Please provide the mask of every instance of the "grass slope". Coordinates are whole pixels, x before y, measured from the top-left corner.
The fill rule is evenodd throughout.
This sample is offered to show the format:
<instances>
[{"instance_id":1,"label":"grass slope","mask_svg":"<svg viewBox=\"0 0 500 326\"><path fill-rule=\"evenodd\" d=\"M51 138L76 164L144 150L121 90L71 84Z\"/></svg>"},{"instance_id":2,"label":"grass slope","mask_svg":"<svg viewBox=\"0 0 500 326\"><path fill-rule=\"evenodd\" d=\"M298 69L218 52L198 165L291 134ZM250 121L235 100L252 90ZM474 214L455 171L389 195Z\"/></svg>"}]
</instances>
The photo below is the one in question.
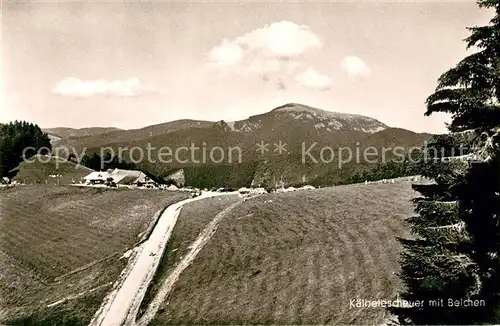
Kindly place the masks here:
<instances>
[{"instance_id":1,"label":"grass slope","mask_svg":"<svg viewBox=\"0 0 500 326\"><path fill-rule=\"evenodd\" d=\"M87 324L103 298L126 264L126 260L119 257L137 242L157 211L164 207L187 197L184 193L151 190L109 189L84 188L67 186L20 186L0 190L0 228L2 232L0 239L0 311L0 322L9 320L21 324ZM69 296L77 296L81 296L50 308L46 306Z\"/></svg>"},{"instance_id":2,"label":"grass slope","mask_svg":"<svg viewBox=\"0 0 500 326\"><path fill-rule=\"evenodd\" d=\"M151 325L184 324L380 324L388 317L383 309L350 308L350 299L394 299L399 283L395 274L398 269L398 254L400 247L395 237L408 235L408 229L403 219L413 212L410 199L413 195L409 181L394 184L353 185L273 195L265 195L243 202L223 220L213 239L199 254L192 265L184 271L170 296Z\"/></svg>"},{"instance_id":3,"label":"grass slope","mask_svg":"<svg viewBox=\"0 0 500 326\"><path fill-rule=\"evenodd\" d=\"M17 173L13 180L28 184L45 184L45 183L53 185L62 184L72 184L73 181L78 182L84 177L93 171L93 170L81 165L78 165L65 159L52 156L36 156L30 159L33 163L25 162L21 162L17 169ZM49 175L60 175L63 177L54 178Z\"/></svg>"}]
</instances>

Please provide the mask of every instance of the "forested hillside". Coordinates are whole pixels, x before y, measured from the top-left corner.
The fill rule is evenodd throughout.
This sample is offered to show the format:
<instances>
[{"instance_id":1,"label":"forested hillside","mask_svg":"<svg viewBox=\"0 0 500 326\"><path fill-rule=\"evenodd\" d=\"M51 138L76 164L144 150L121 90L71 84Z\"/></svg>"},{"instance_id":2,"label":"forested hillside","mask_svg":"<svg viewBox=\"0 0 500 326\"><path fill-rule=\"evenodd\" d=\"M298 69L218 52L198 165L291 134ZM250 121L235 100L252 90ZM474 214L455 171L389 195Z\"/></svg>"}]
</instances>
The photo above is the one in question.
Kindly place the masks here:
<instances>
[{"instance_id":1,"label":"forested hillside","mask_svg":"<svg viewBox=\"0 0 500 326\"><path fill-rule=\"evenodd\" d=\"M6 124L0 124L0 176L4 176L9 175L9 171L17 167L23 159L27 159L37 154L49 154L51 149L50 139L47 134L43 132L38 125L22 121L16 121Z\"/></svg>"}]
</instances>

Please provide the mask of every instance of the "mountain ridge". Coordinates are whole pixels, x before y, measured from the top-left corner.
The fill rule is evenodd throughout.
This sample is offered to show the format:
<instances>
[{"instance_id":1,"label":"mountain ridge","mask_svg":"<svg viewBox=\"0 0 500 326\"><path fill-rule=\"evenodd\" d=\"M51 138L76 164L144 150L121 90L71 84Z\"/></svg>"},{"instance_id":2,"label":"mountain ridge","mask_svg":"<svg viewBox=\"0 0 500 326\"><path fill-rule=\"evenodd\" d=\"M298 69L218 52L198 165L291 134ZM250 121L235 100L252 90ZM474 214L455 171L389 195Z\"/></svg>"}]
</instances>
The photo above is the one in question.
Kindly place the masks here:
<instances>
[{"instance_id":1,"label":"mountain ridge","mask_svg":"<svg viewBox=\"0 0 500 326\"><path fill-rule=\"evenodd\" d=\"M206 187L217 186L247 186L250 179L253 184L269 184L276 180L284 179L285 185L297 185L303 183L314 183L316 179L323 184L333 184L352 171L367 165L354 162L344 166L341 170L335 167L340 157L328 162L304 162L304 148L312 148L311 155L317 159L325 153L332 153L341 147L360 148L374 147L378 149L400 147L405 150L415 146L419 147L433 135L426 133L418 133L400 128L392 128L373 118L360 115L326 111L295 103L288 103L262 114L254 115L244 120L228 122L221 120L215 122L184 119L155 125L133 130L123 130L83 137L71 137L55 141L55 147L73 146L79 152L85 148L88 154L99 153L105 148L110 148L116 153L121 148L156 148L169 147L172 153L181 148L204 147L209 151L217 146L224 149L240 148L243 161L197 162L189 151L183 149L181 156L170 162L142 162L137 166L151 175L155 175L160 179L179 169L185 169L187 184ZM276 152L276 144L286 144L285 154ZM256 146L260 143L268 143L268 148L259 153ZM123 160L131 159L131 153L124 153Z\"/></svg>"},{"instance_id":2,"label":"mountain ridge","mask_svg":"<svg viewBox=\"0 0 500 326\"><path fill-rule=\"evenodd\" d=\"M42 128L43 131L50 135L55 136L61 138L76 137L80 137L90 135L104 134L105 133L114 131L123 130L119 128L113 127L84 127L80 128L60 127L55 127L51 128Z\"/></svg>"},{"instance_id":3,"label":"mountain ridge","mask_svg":"<svg viewBox=\"0 0 500 326\"><path fill-rule=\"evenodd\" d=\"M132 132L145 131L152 129L163 127L168 127L173 124L198 124L203 127L223 121L233 129L234 125L243 123L247 121L252 121L268 115L295 112L307 113L325 117L332 119L338 118L343 119L360 119L377 122L380 127L387 128L388 126L374 118L365 115L332 111L324 110L302 104L290 102L275 108L267 112L250 116L246 119L230 121L221 120L215 121L191 119L179 119L146 126L138 128L127 129L112 127L89 127L75 128L65 127L43 128L43 130L49 134L63 138L76 137L82 137L98 135L114 132Z\"/></svg>"}]
</instances>

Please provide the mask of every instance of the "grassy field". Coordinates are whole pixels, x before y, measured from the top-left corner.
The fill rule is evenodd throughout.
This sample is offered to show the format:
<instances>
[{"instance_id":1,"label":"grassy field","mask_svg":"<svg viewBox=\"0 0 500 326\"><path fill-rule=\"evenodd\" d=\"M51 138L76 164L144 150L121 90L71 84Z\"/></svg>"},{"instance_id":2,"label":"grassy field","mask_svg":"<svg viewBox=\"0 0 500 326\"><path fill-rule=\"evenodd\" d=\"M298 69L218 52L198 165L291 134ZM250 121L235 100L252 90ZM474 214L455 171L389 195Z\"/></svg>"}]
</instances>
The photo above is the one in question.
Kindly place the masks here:
<instances>
[{"instance_id":1,"label":"grassy field","mask_svg":"<svg viewBox=\"0 0 500 326\"><path fill-rule=\"evenodd\" d=\"M122 255L137 242L157 212L164 207L187 197L185 193L151 190L105 189L62 186L39 185L35 186L21 186L0 190L0 228L2 232L0 238L0 323L8 321L19 324L86 325L127 262ZM52 306L46 307L65 298L70 300Z\"/></svg>"},{"instance_id":2,"label":"grassy field","mask_svg":"<svg viewBox=\"0 0 500 326\"><path fill-rule=\"evenodd\" d=\"M31 158L32 163L22 162L18 167L18 172L13 179L19 182L27 184L41 184L58 185L77 183L84 177L93 171L93 170L81 165L78 165L62 158L38 155ZM60 177L51 177L51 175L60 175Z\"/></svg>"},{"instance_id":3,"label":"grassy field","mask_svg":"<svg viewBox=\"0 0 500 326\"><path fill-rule=\"evenodd\" d=\"M383 308L350 308L350 299L394 299L400 284L395 274L398 270L398 254L400 247L395 236L409 236L408 227L403 220L412 213L411 198L414 194L409 181L392 184L353 185L261 196L242 203L226 216L214 237L199 254L193 263L181 275L174 289L151 325L186 324L382 324L389 316Z\"/></svg>"}]
</instances>

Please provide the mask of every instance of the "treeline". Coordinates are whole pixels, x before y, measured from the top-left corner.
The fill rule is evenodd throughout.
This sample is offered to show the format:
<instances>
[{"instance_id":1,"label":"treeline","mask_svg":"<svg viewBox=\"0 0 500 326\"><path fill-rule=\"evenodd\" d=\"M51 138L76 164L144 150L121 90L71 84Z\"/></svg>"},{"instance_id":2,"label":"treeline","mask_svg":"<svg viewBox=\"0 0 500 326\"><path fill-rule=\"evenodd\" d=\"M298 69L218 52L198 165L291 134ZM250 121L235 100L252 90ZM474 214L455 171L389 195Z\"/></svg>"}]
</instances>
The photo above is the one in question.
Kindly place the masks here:
<instances>
[{"instance_id":1,"label":"treeline","mask_svg":"<svg viewBox=\"0 0 500 326\"><path fill-rule=\"evenodd\" d=\"M48 155L51 151L51 147L50 140L47 134L42 131L38 125L24 121L16 121L5 124L0 124L0 176L10 176L9 171L17 167L24 159L28 159L37 154ZM29 148L31 150L24 150Z\"/></svg>"},{"instance_id":2,"label":"treeline","mask_svg":"<svg viewBox=\"0 0 500 326\"><path fill-rule=\"evenodd\" d=\"M362 171L354 172L343 179L339 184L347 184L360 183L366 181L373 181L425 174L431 169L435 169L442 166L438 164L432 164L444 158L461 156L470 154L474 149L466 145L475 141L479 136L471 131L466 133L434 135L422 150L414 150L411 154L407 154L402 160L400 158L379 164L374 167Z\"/></svg>"},{"instance_id":3,"label":"treeline","mask_svg":"<svg viewBox=\"0 0 500 326\"><path fill-rule=\"evenodd\" d=\"M129 170L138 170L137 166L131 162L127 162L119 157L112 155L109 153L105 153L103 157L94 152L92 155L84 154L79 163L91 169L98 171L110 169L116 169L114 168ZM72 161L76 160L76 156L74 154L70 154L68 160Z\"/></svg>"},{"instance_id":4,"label":"treeline","mask_svg":"<svg viewBox=\"0 0 500 326\"><path fill-rule=\"evenodd\" d=\"M141 163L137 165L137 169L139 169L159 183L170 183L167 178L170 175L181 169L184 171L185 183L187 185L199 188L227 187L236 188L247 186L251 184L255 174L257 164L256 160L237 164L216 164L194 165L177 165L155 164Z\"/></svg>"},{"instance_id":5,"label":"treeline","mask_svg":"<svg viewBox=\"0 0 500 326\"><path fill-rule=\"evenodd\" d=\"M254 176L257 164L256 160L237 164L200 164L196 165L178 164L158 164L149 162L145 160L135 163L128 158L123 158L112 154L108 152L104 153L102 157L96 152L89 152L80 159L80 164L97 171L112 169L116 168L120 169L137 170L141 171L154 181L161 184L176 184L167 177L181 169L184 171L185 185L201 188L228 187L237 188L250 185ZM68 160L76 162L76 155L70 154Z\"/></svg>"},{"instance_id":6,"label":"treeline","mask_svg":"<svg viewBox=\"0 0 500 326\"><path fill-rule=\"evenodd\" d=\"M254 178L257 162L249 161L251 162L247 162L236 164L215 164L203 166L195 166L184 168L186 184L195 186L199 188L227 187L232 188L248 187Z\"/></svg>"},{"instance_id":7,"label":"treeline","mask_svg":"<svg viewBox=\"0 0 500 326\"><path fill-rule=\"evenodd\" d=\"M354 173L348 176L339 183L341 184L347 184L360 183L366 181L373 181L417 175L421 174L422 170L425 165L425 160L422 151L413 151L411 155L407 155L402 159L397 159L387 162L381 163L370 169Z\"/></svg>"}]
</instances>

